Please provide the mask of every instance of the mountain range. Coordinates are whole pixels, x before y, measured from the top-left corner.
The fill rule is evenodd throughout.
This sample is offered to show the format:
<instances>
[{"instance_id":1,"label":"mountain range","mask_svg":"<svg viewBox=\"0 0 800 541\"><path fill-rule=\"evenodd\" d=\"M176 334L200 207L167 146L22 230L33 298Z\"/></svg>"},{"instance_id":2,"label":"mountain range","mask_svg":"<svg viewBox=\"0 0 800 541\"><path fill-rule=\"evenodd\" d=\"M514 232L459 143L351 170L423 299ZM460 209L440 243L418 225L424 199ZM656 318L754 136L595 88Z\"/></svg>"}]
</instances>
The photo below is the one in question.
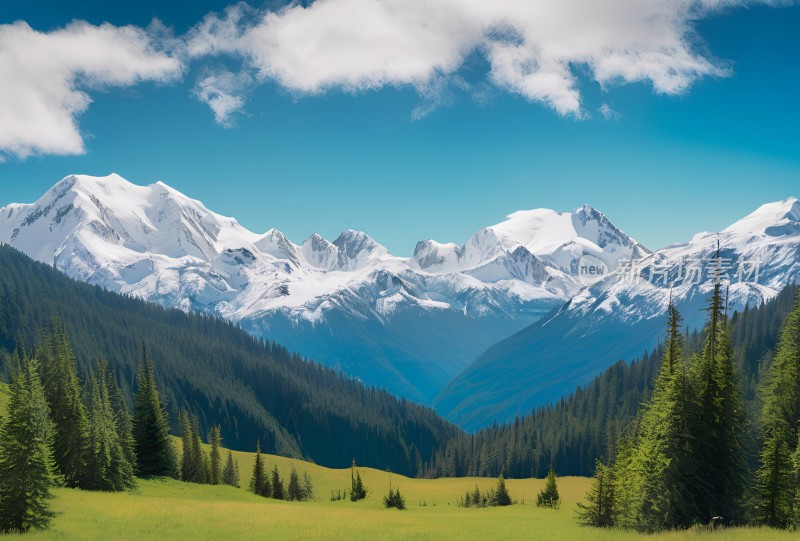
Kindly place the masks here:
<instances>
[{"instance_id":1,"label":"mountain range","mask_svg":"<svg viewBox=\"0 0 800 541\"><path fill-rule=\"evenodd\" d=\"M542 209L514 212L502 223L482 228L461 244L421 240L410 257L397 257L365 233L348 229L332 242L316 234L297 245L275 229L256 234L162 183L139 187L114 174L102 178L70 174L32 204L12 204L0 209L0 240L82 281L172 307L226 318L256 336L271 339L298 353L398 395L430 405L466 428L478 428L496 420L507 420L573 390L619 359L631 358L656 345L670 291L690 326L698 326L710 284L709 271L719 241L721 267L729 276L731 308L771 298L800 271L800 203L794 198L764 206L720 233L700 233L690 241L652 252L614 226L604 214L586 204L568 213Z\"/></svg>"}]
</instances>

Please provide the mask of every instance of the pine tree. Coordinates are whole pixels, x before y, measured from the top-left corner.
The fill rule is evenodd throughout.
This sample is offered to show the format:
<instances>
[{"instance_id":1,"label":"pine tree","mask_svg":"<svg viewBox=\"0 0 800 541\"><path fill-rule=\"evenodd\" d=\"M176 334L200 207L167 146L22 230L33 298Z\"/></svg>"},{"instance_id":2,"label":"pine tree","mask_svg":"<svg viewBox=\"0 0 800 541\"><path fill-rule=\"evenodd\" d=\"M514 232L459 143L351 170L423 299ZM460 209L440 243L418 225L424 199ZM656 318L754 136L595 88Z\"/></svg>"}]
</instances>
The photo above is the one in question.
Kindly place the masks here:
<instances>
[{"instance_id":1,"label":"pine tree","mask_svg":"<svg viewBox=\"0 0 800 541\"><path fill-rule=\"evenodd\" d=\"M287 492L286 496L289 501L299 501L303 500L303 492L301 487L300 482L299 476L293 464L292 466L289 481L287 488Z\"/></svg>"},{"instance_id":2,"label":"pine tree","mask_svg":"<svg viewBox=\"0 0 800 541\"><path fill-rule=\"evenodd\" d=\"M221 484L221 463L220 448L222 443L221 440L221 430L218 425L214 425L211 430L210 439L211 448L210 457L210 473L208 482L213 485Z\"/></svg>"},{"instance_id":3,"label":"pine tree","mask_svg":"<svg viewBox=\"0 0 800 541\"><path fill-rule=\"evenodd\" d=\"M154 367L152 361L149 357L146 346L142 344L142 350L137 377L138 390L135 396L135 409L133 429L138 468L138 474L144 476L174 476L178 474L176 453L169 436L170 431L167 413L161 402L156 384Z\"/></svg>"},{"instance_id":4,"label":"pine tree","mask_svg":"<svg viewBox=\"0 0 800 541\"><path fill-rule=\"evenodd\" d=\"M774 527L786 527L792 524L795 495L798 486L794 477L792 459L797 446L800 417L800 294L782 329L777 352L767 374L762 394L764 403L761 415L761 427L763 442L756 482L755 521Z\"/></svg>"},{"instance_id":5,"label":"pine tree","mask_svg":"<svg viewBox=\"0 0 800 541\"><path fill-rule=\"evenodd\" d=\"M222 483L230 486L239 487L239 481L238 466L234 459L231 451L229 450L227 460L222 472Z\"/></svg>"},{"instance_id":6,"label":"pine tree","mask_svg":"<svg viewBox=\"0 0 800 541\"><path fill-rule=\"evenodd\" d=\"M107 386L121 445L126 459L131 466L135 476L136 472L137 464L135 445L133 434L133 420L123 397L122 392L118 385L114 374L109 371L106 378L107 382Z\"/></svg>"},{"instance_id":7,"label":"pine tree","mask_svg":"<svg viewBox=\"0 0 800 541\"><path fill-rule=\"evenodd\" d=\"M745 443L747 420L730 338L730 325L725 316L720 281L716 280L710 304L708 321L704 330L706 340L702 351L694 359L699 412L694 440L696 444L694 451L702 466L698 469L695 487L700 516L698 522L707 523L714 517L721 517L728 523L741 521L746 468L745 457Z\"/></svg>"},{"instance_id":8,"label":"pine tree","mask_svg":"<svg viewBox=\"0 0 800 541\"><path fill-rule=\"evenodd\" d=\"M595 472L591 488L586 497L588 504L579 503L578 522L584 526L610 528L614 526L614 493L613 470L596 459Z\"/></svg>"},{"instance_id":9,"label":"pine tree","mask_svg":"<svg viewBox=\"0 0 800 541\"><path fill-rule=\"evenodd\" d=\"M42 380L55 429L54 441L58 443L54 449L54 458L56 466L64 485L68 487L83 487L86 483L86 479L89 454L89 425L88 416L78 375L76 362L71 345L63 325L60 321L54 321L51 335L47 336L39 353L42 359Z\"/></svg>"},{"instance_id":10,"label":"pine tree","mask_svg":"<svg viewBox=\"0 0 800 541\"><path fill-rule=\"evenodd\" d=\"M551 465L547 476L545 486L537 496L537 500L536 505L539 507L546 507L556 509L560 506L560 496L558 491L556 477L554 470Z\"/></svg>"},{"instance_id":11,"label":"pine tree","mask_svg":"<svg viewBox=\"0 0 800 541\"><path fill-rule=\"evenodd\" d=\"M6 418L0 427L0 532L25 532L33 528L39 529L46 526L53 514L50 510L48 501L51 497L50 489L53 483L52 469L53 465L51 444L55 429L49 416L49 409L39 374L39 362L34 359L23 359L21 363L12 373L12 381L9 388L10 396Z\"/></svg>"},{"instance_id":12,"label":"pine tree","mask_svg":"<svg viewBox=\"0 0 800 541\"><path fill-rule=\"evenodd\" d=\"M625 470L620 469L617 475L627 477L628 508L621 514L631 523L627 526L646 532L688 527L696 521L699 515L695 496L691 488L699 468L695 460L692 447L694 426L689 421L697 417L694 392L684 360L680 327L681 318L671 301L669 303L668 338L652 398L642 407L636 438L631 442Z\"/></svg>"},{"instance_id":13,"label":"pine tree","mask_svg":"<svg viewBox=\"0 0 800 541\"><path fill-rule=\"evenodd\" d=\"M352 502L358 501L366 498L368 491L363 482L359 472L356 466L355 459L353 459L351 466L351 487L350 498Z\"/></svg>"},{"instance_id":14,"label":"pine tree","mask_svg":"<svg viewBox=\"0 0 800 541\"><path fill-rule=\"evenodd\" d=\"M90 382L89 465L84 487L91 490L120 491L131 489L135 486L133 467L129 461L122 444L122 437L117 425L108 390L106 369L104 363L98 363L96 370L90 374Z\"/></svg>"},{"instance_id":15,"label":"pine tree","mask_svg":"<svg viewBox=\"0 0 800 541\"><path fill-rule=\"evenodd\" d=\"M792 523L793 528L800 529L800 434L793 457L793 478L795 490Z\"/></svg>"},{"instance_id":16,"label":"pine tree","mask_svg":"<svg viewBox=\"0 0 800 541\"><path fill-rule=\"evenodd\" d=\"M493 500L493 504L497 506L507 506L512 504L512 500L507 490L504 479L504 476L501 474L498 479L498 481Z\"/></svg>"},{"instance_id":17,"label":"pine tree","mask_svg":"<svg viewBox=\"0 0 800 541\"><path fill-rule=\"evenodd\" d=\"M197 477L196 470L192 455L192 446L193 438L191 422L187 411L182 410L179 414L179 421L181 428L182 448L181 471L181 480L185 482L193 482Z\"/></svg>"},{"instance_id":18,"label":"pine tree","mask_svg":"<svg viewBox=\"0 0 800 541\"><path fill-rule=\"evenodd\" d=\"M255 494L264 497L269 497L272 495L272 491L265 467L263 458L260 447L260 442L257 442L256 452L251 480L249 486L249 490Z\"/></svg>"},{"instance_id":19,"label":"pine tree","mask_svg":"<svg viewBox=\"0 0 800 541\"><path fill-rule=\"evenodd\" d=\"M302 492L302 500L309 500L313 499L314 495L313 483L309 475L304 471Z\"/></svg>"},{"instance_id":20,"label":"pine tree","mask_svg":"<svg viewBox=\"0 0 800 541\"><path fill-rule=\"evenodd\" d=\"M209 469L208 458L204 452L201 439L199 433L199 422L197 416L192 416L191 427L191 457L192 463L196 469L196 476L193 482L202 484L207 483L210 474Z\"/></svg>"},{"instance_id":21,"label":"pine tree","mask_svg":"<svg viewBox=\"0 0 800 541\"><path fill-rule=\"evenodd\" d=\"M283 500L281 499L285 499L285 494L283 482L278 469L277 464L275 464L272 473L271 481L272 495L273 498Z\"/></svg>"}]
</instances>

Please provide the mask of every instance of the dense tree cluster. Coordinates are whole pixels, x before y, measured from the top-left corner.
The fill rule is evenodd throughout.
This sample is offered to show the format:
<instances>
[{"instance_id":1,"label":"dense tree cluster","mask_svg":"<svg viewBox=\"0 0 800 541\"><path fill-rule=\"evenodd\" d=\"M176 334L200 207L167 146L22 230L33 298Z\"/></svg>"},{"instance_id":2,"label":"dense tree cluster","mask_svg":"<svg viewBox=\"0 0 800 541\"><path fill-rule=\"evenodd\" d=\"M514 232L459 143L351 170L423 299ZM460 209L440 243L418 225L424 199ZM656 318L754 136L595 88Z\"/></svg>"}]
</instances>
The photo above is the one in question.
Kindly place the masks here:
<instances>
[{"instance_id":1,"label":"dense tree cluster","mask_svg":"<svg viewBox=\"0 0 800 541\"><path fill-rule=\"evenodd\" d=\"M765 376L760 386L763 400L757 431L750 430L744 388L739 373L748 371L737 360L731 321L727 319L721 284L717 282L709 305L707 322L702 334L702 347L690 356L685 353L679 313L670 305L667 336L662 363L656 379L653 394L618 444L616 455L610 466L598 463L592 488L578 517L581 524L604 527L614 526L646 532L687 528L697 524L717 523L738 524L753 523L781 527L800 526L800 429L800 295L785 321L775 355L761 371ZM748 467L749 455L760 446L757 470ZM755 434L760 434L760 442L753 442Z\"/></svg>"},{"instance_id":2,"label":"dense tree cluster","mask_svg":"<svg viewBox=\"0 0 800 541\"><path fill-rule=\"evenodd\" d=\"M77 374L86 379L93 359L108 359L108 369L115 374L126 402L131 405L141 343L149 345L148 354L160 362L157 376L172 430L179 434L181 408L193 411L198 417L198 429L205 435L217 424L228 448L253 452L253 444L258 438L265 452L307 459L328 467L345 467L354 456L359 463L415 476L438 448L461 431L428 408L410 403L289 353L282 347L256 339L234 325L221 319L167 309L133 298L118 295L68 278L49 266L34 261L7 245L0 246L0 359L18 349L29 349L39 341L38 330L48 325L54 315L61 318L73 344L78 363ZM84 423L87 412L71 411L76 416L71 422ZM58 460L81 460L71 454Z\"/></svg>"},{"instance_id":3,"label":"dense tree cluster","mask_svg":"<svg viewBox=\"0 0 800 541\"><path fill-rule=\"evenodd\" d=\"M155 375L152 363L143 348L135 397L136 410L133 418L129 413L115 378L104 362L97 362L82 383L78 377L72 347L62 324L56 320L51 331L42 337L40 346L28 354L17 355L12 361L9 409L0 429L0 532L23 531L44 526L52 515L47 504L51 487L57 485L87 490L124 491L135 487L135 475L170 475L175 473L175 454L169 437L166 416L155 385Z\"/></svg>"}]
</instances>

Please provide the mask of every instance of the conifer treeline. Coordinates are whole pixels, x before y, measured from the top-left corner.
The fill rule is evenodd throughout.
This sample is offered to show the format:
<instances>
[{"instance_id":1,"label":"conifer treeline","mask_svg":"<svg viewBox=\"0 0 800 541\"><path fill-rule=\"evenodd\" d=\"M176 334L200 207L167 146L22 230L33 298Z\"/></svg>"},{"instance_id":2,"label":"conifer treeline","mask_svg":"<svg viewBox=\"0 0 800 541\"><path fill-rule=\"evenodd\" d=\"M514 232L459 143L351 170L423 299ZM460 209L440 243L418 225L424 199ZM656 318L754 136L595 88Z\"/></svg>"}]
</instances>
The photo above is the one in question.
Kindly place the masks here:
<instances>
[{"instance_id":1,"label":"conifer treeline","mask_svg":"<svg viewBox=\"0 0 800 541\"><path fill-rule=\"evenodd\" d=\"M34 261L6 244L0 247L0 363L15 350L31 349L39 340L38 331L48 325L54 315L62 319L73 344L80 378L87 379L93 359L108 359L108 369L116 376L124 399L131 406L141 342L148 344L150 356L159 360L157 377L172 429L178 434L180 409L191 409L198 417L198 428L204 436L217 424L228 448L252 452L255 440L260 440L264 452L309 459L328 467L345 467L354 456L361 464L415 475L441 445L460 431L430 409L396 398L384 391L369 388L330 369L302 359L279 346L255 339L234 325L216 318L162 308L144 301L115 294L68 278L51 267ZM0 371L0 378L8 381L8 368Z\"/></svg>"},{"instance_id":2,"label":"conifer treeline","mask_svg":"<svg viewBox=\"0 0 800 541\"><path fill-rule=\"evenodd\" d=\"M40 346L30 354L20 353L13 361L10 390L11 400L6 417L0 427L0 532L23 532L46 525L52 514L49 510L50 488L55 485L98 491L124 491L135 487L135 475L173 475L176 471L176 458L169 436L167 418L156 389L153 365L143 347L135 398L136 409L133 417L129 414L116 380L103 362L97 362L82 385L77 374L75 356L62 324L56 320L51 332L45 335Z\"/></svg>"},{"instance_id":3,"label":"conifer treeline","mask_svg":"<svg viewBox=\"0 0 800 541\"><path fill-rule=\"evenodd\" d=\"M718 282L714 288L702 337L703 345L699 352L686 356L678 312L670 305L666 347L653 394L629 429L619 441L616 456L609 466L598 463L593 485L579 518L581 524L605 527L614 526L646 532L686 528L698 524L762 524L779 527L800 526L800 336L800 294L783 327L774 361L770 363L760 387L763 403L756 432L749 430L742 382L733 345L731 323L726 316L721 286ZM756 471L748 467L749 454L757 447L761 448ZM761 439L759 444L750 441L753 437Z\"/></svg>"},{"instance_id":4,"label":"conifer treeline","mask_svg":"<svg viewBox=\"0 0 800 541\"><path fill-rule=\"evenodd\" d=\"M488 427L474 434L459 435L448 443L421 472L424 477L478 476L491 477L504 473L510 478L545 477L551 464L563 475L592 476L597 458L604 462L614 458L616 441L639 412L640 405L650 400L664 352L664 344L630 364L621 361L607 369L590 384L580 388L554 405L540 407L529 415L517 419L512 423ZM735 362L739 372L747 411L754 420L759 409L757 387L772 362L781 328L792 308L797 286L787 286L777 297L758 307L746 307L742 312L733 314L729 322ZM689 356L703 347L703 335L696 331L689 333L683 332L684 349ZM749 439L751 444L756 440L754 432Z\"/></svg>"}]
</instances>

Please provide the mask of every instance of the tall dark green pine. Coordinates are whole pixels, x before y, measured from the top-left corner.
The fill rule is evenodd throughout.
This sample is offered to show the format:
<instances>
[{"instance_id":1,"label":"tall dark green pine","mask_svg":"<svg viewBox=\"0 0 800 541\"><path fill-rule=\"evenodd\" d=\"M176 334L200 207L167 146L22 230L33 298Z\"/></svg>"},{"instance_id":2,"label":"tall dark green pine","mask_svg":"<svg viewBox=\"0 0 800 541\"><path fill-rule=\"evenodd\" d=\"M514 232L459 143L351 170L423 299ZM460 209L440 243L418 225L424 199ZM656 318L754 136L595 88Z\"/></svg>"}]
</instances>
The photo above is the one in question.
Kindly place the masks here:
<instances>
[{"instance_id":1,"label":"tall dark green pine","mask_svg":"<svg viewBox=\"0 0 800 541\"><path fill-rule=\"evenodd\" d=\"M124 450L108 392L107 377L104 363L99 363L95 371L90 374L90 417L89 432L90 454L84 487L91 490L120 491L131 489L135 486L133 466L129 462Z\"/></svg>"},{"instance_id":2,"label":"tall dark green pine","mask_svg":"<svg viewBox=\"0 0 800 541\"><path fill-rule=\"evenodd\" d=\"M713 517L720 517L728 523L737 523L743 520L742 504L746 478L745 443L747 432L747 419L730 337L730 326L725 313L720 281L716 279L708 313L708 320L703 332L706 337L704 347L694 360L699 412L695 436L695 455L701 465L693 488L700 514L699 523L708 523Z\"/></svg>"},{"instance_id":3,"label":"tall dark green pine","mask_svg":"<svg viewBox=\"0 0 800 541\"><path fill-rule=\"evenodd\" d=\"M208 458L203 450L202 443L199 433L199 422L197 416L192 416L191 427L192 434L191 449L191 458L196 470L196 476L194 482L203 484L208 482L209 473L208 468Z\"/></svg>"},{"instance_id":4,"label":"tall dark green pine","mask_svg":"<svg viewBox=\"0 0 800 541\"><path fill-rule=\"evenodd\" d=\"M642 408L637 438L634 444L627 470L618 474L634 478L634 499L631 503L635 508L627 510L623 515L633 519L633 527L641 531L648 532L689 527L699 519L698 503L693 490L701 465L697 464L692 445L696 428L693 421L697 416L695 394L684 359L680 326L681 318L674 305L670 301L668 321L668 337L652 397Z\"/></svg>"},{"instance_id":5,"label":"tall dark green pine","mask_svg":"<svg viewBox=\"0 0 800 541\"><path fill-rule=\"evenodd\" d=\"M231 451L229 451L225 466L222 472L222 484L229 485L235 487L239 487L239 479L238 466L234 459Z\"/></svg>"},{"instance_id":6,"label":"tall dark green pine","mask_svg":"<svg viewBox=\"0 0 800 541\"><path fill-rule=\"evenodd\" d=\"M610 528L615 525L614 514L615 503L614 494L613 470L596 459L595 472L590 490L586 497L588 504L578 503L578 523L585 526L604 528Z\"/></svg>"},{"instance_id":7,"label":"tall dark green pine","mask_svg":"<svg viewBox=\"0 0 800 541\"><path fill-rule=\"evenodd\" d=\"M76 362L69 339L62 323L56 320L53 325L52 333L46 338L44 345L37 354L42 359L42 379L55 430L54 460L64 485L68 487L83 487L86 483L87 468L89 456L89 428L88 415L77 371Z\"/></svg>"},{"instance_id":8,"label":"tall dark green pine","mask_svg":"<svg viewBox=\"0 0 800 541\"><path fill-rule=\"evenodd\" d=\"M285 494L283 482L276 463L272 471L271 481L272 497L276 499L285 499Z\"/></svg>"},{"instance_id":9,"label":"tall dark green pine","mask_svg":"<svg viewBox=\"0 0 800 541\"><path fill-rule=\"evenodd\" d=\"M260 442L257 442L256 452L251 480L249 486L249 490L255 494L264 497L270 497L272 494L271 488L260 447Z\"/></svg>"},{"instance_id":10,"label":"tall dark green pine","mask_svg":"<svg viewBox=\"0 0 800 541\"><path fill-rule=\"evenodd\" d=\"M191 421L187 411L183 410L179 413L179 421L181 428L182 445L181 462L181 480L187 482L196 482L198 475L198 470L199 466L194 463L192 450L194 438Z\"/></svg>"},{"instance_id":11,"label":"tall dark green pine","mask_svg":"<svg viewBox=\"0 0 800 541\"><path fill-rule=\"evenodd\" d=\"M800 425L800 296L798 296L781 332L777 353L769 369L763 391L763 406L760 425L763 441L756 481L755 521L774 527L787 527L794 522L795 499L798 485L794 475L793 455L796 451Z\"/></svg>"},{"instance_id":12,"label":"tall dark green pine","mask_svg":"<svg viewBox=\"0 0 800 541\"><path fill-rule=\"evenodd\" d=\"M22 532L45 527L53 515L49 508L50 490L53 483L52 471L53 463L51 446L54 430L39 373L39 362L33 359L23 359L20 365L12 371L12 381L9 389L10 397L6 418L0 427L0 532Z\"/></svg>"},{"instance_id":13,"label":"tall dark green pine","mask_svg":"<svg viewBox=\"0 0 800 541\"><path fill-rule=\"evenodd\" d=\"M146 346L142 344L142 350L137 377L138 390L135 396L134 431L134 437L138 468L138 474L142 476L176 476L178 473L176 453L169 436L170 432L167 412L161 402L156 384L154 367L152 361L149 357Z\"/></svg>"},{"instance_id":14,"label":"tall dark green pine","mask_svg":"<svg viewBox=\"0 0 800 541\"><path fill-rule=\"evenodd\" d=\"M122 392L117 383L116 376L109 370L106 377L106 382L119 437L120 442L127 461L131 466L135 476L137 472L137 462L135 444L133 433L133 419L123 396Z\"/></svg>"},{"instance_id":15,"label":"tall dark green pine","mask_svg":"<svg viewBox=\"0 0 800 541\"><path fill-rule=\"evenodd\" d=\"M303 499L302 486L301 488L299 476L293 464L292 466L288 483L287 490L286 499L290 501L299 501Z\"/></svg>"},{"instance_id":16,"label":"tall dark green pine","mask_svg":"<svg viewBox=\"0 0 800 541\"><path fill-rule=\"evenodd\" d=\"M211 430L210 437L209 436L211 446L210 457L210 473L208 483L214 485L220 484L221 480L222 472L220 449L222 443L221 438L221 430L218 425L214 425Z\"/></svg>"}]
</instances>

